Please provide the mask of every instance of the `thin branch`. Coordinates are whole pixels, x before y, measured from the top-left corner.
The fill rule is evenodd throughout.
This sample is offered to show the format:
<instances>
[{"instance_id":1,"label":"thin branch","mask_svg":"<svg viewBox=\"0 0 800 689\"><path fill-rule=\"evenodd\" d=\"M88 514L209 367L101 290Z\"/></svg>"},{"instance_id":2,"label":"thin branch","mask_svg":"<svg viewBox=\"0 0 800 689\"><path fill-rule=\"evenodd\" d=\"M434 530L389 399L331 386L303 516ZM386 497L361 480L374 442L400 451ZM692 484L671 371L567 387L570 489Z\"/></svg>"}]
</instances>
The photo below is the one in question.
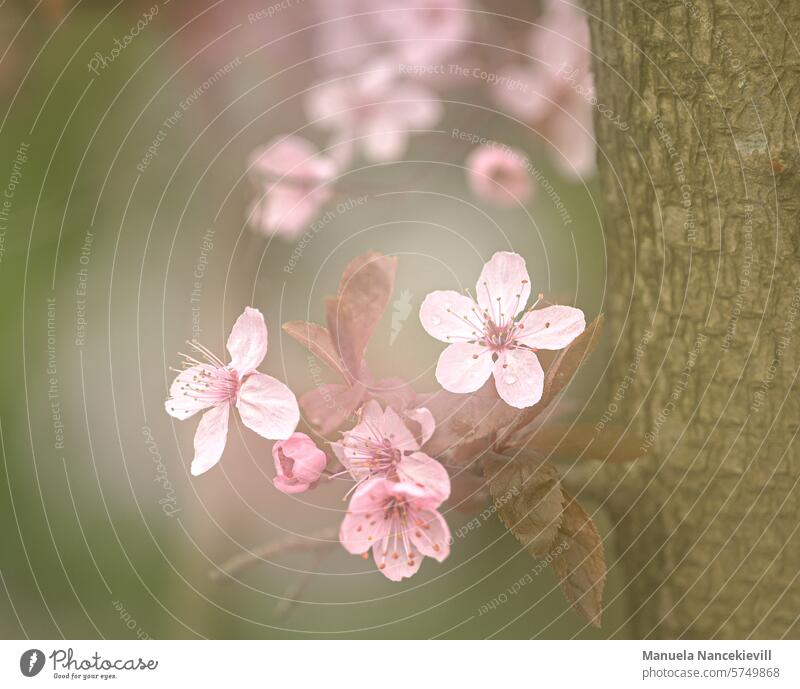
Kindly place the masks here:
<instances>
[{"instance_id":1,"label":"thin branch","mask_svg":"<svg viewBox=\"0 0 800 689\"><path fill-rule=\"evenodd\" d=\"M242 571L256 565L268 562L272 558L284 552L299 551L312 551L324 548L331 548L338 544L338 527L329 527L305 536L290 536L258 546L247 552L241 553L230 558L208 573L211 580L218 582L232 577Z\"/></svg>"},{"instance_id":2,"label":"thin branch","mask_svg":"<svg viewBox=\"0 0 800 689\"><path fill-rule=\"evenodd\" d=\"M305 591L311 580L312 571L307 571L292 579L284 592L282 599L278 600L273 612L273 620L277 622L285 620L300 601L299 598ZM323 560L326 553L322 552L317 552L313 564L313 570L317 569Z\"/></svg>"}]
</instances>

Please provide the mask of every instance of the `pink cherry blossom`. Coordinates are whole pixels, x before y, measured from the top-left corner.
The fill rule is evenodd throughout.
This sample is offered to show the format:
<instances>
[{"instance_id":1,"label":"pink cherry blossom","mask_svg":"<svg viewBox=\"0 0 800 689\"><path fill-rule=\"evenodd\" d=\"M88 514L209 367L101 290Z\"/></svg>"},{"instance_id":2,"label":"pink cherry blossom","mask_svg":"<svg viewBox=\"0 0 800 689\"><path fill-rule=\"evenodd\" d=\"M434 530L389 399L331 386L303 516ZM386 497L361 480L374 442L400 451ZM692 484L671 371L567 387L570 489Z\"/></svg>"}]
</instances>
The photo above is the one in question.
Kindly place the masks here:
<instances>
[{"instance_id":1,"label":"pink cherry blossom","mask_svg":"<svg viewBox=\"0 0 800 689\"><path fill-rule=\"evenodd\" d=\"M529 173L529 162L524 153L515 149L493 145L484 145L473 150L466 161L469 185L475 195L483 200L502 206L513 206L526 203L531 198L533 189Z\"/></svg>"},{"instance_id":2,"label":"pink cherry blossom","mask_svg":"<svg viewBox=\"0 0 800 689\"><path fill-rule=\"evenodd\" d=\"M494 83L493 94L497 103L511 114L533 125L537 132L548 141L555 153L554 160L567 175L576 176L593 172L595 147L592 118L592 100L594 93L588 22L584 13L573 5L561 2L549 2L529 40L530 63L511 65L499 71L499 77Z\"/></svg>"},{"instance_id":3,"label":"pink cherry blossom","mask_svg":"<svg viewBox=\"0 0 800 689\"><path fill-rule=\"evenodd\" d=\"M385 161L399 158L405 153L413 130L430 128L438 121L442 113L442 106L433 92L425 86L400 79L388 64L383 64L369 72L337 79L316 86L308 95L306 107L309 118L315 125L333 130L335 143L331 145L344 161L348 156L348 149L358 147L366 158L375 161Z\"/></svg>"},{"instance_id":4,"label":"pink cherry blossom","mask_svg":"<svg viewBox=\"0 0 800 689\"><path fill-rule=\"evenodd\" d=\"M433 491L405 481L399 482L377 477L361 484L352 497L347 514L341 525L340 540L347 551L353 554L363 554L372 549L374 559L380 571L393 582L414 575L419 570L423 556L429 556L441 562L449 555L450 531L443 517L437 510L442 501L441 497Z\"/></svg>"},{"instance_id":5,"label":"pink cherry blossom","mask_svg":"<svg viewBox=\"0 0 800 689\"><path fill-rule=\"evenodd\" d=\"M377 477L384 477L408 482L446 499L450 491L450 480L446 469L438 462L419 449L432 436L435 426L433 415L425 408L411 410L407 415L408 420L418 425L420 430L419 439L415 436L397 412L391 407L382 408L377 401L371 400L361 408L359 421L354 428L344 433L341 441L332 444L333 450L345 468L356 481L364 481Z\"/></svg>"},{"instance_id":6,"label":"pink cherry blossom","mask_svg":"<svg viewBox=\"0 0 800 689\"><path fill-rule=\"evenodd\" d=\"M200 359L185 354L187 368L180 371L170 387L170 395L165 404L166 411L173 417L183 420L202 410L206 410L196 431L194 442L195 452L190 472L195 476L204 473L219 462L226 443L229 416L232 405L237 408L244 425L267 439L280 440L290 437L299 422L299 410L296 398L288 387L274 378L256 371L267 353L267 329L261 311L247 307L234 324L227 342L227 348L232 360L227 365L202 345L190 342Z\"/></svg>"},{"instance_id":7,"label":"pink cherry blossom","mask_svg":"<svg viewBox=\"0 0 800 689\"><path fill-rule=\"evenodd\" d=\"M569 343L586 328L582 310L566 306L552 306L534 310L542 296L526 311L531 291L530 281L523 257L511 252L498 252L485 264L476 286L477 302L471 298L454 291L436 291L427 296L420 309L420 319L425 330L434 337L450 344L440 355L435 376L444 389L456 393L476 392L493 375L498 394L510 406L518 408L530 407L541 399L544 379L544 372L535 353L537 349L561 349Z\"/></svg>"},{"instance_id":8,"label":"pink cherry blossom","mask_svg":"<svg viewBox=\"0 0 800 689\"><path fill-rule=\"evenodd\" d=\"M436 63L460 51L469 37L472 26L472 16L465 0L416 0L412 4L398 0L337 0L337 2L318 3L319 24L315 36L318 55L324 56L319 67L330 72L352 72L378 60L385 59L404 69L412 66Z\"/></svg>"},{"instance_id":9,"label":"pink cherry blossom","mask_svg":"<svg viewBox=\"0 0 800 689\"><path fill-rule=\"evenodd\" d=\"M280 235L290 238L302 235L321 207L333 197L332 181L337 172L337 165L333 159L319 153L309 141L299 136L291 135L274 139L266 145L255 150L250 157L248 172L258 194L251 204L248 215L251 227L265 235Z\"/></svg>"},{"instance_id":10,"label":"pink cherry blossom","mask_svg":"<svg viewBox=\"0 0 800 689\"><path fill-rule=\"evenodd\" d=\"M277 475L273 481L276 488L285 493L290 494L303 492L316 485L327 464L327 456L314 442L307 434L296 432L286 440L277 442L273 445L272 452Z\"/></svg>"}]
</instances>

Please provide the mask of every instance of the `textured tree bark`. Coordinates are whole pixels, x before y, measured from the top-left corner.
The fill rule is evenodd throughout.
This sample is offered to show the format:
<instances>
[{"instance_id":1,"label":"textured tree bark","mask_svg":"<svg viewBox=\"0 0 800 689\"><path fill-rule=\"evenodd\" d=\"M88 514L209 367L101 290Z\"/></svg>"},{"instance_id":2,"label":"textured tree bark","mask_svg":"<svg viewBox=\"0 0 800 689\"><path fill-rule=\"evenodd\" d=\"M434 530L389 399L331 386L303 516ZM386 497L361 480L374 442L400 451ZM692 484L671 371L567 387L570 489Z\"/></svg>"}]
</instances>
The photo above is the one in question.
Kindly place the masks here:
<instances>
[{"instance_id":1,"label":"textured tree bark","mask_svg":"<svg viewBox=\"0 0 800 689\"><path fill-rule=\"evenodd\" d=\"M800 113L800 2L787 0L586 0L592 35L598 106L595 116L608 253L608 332L614 343L609 380L611 400L599 423L627 421L642 437L649 454L623 478L608 502L618 524L614 533L630 585L634 630L643 637L674 638L799 637L800 629L800 403L796 384L800 355L800 162L796 127Z\"/></svg>"}]
</instances>

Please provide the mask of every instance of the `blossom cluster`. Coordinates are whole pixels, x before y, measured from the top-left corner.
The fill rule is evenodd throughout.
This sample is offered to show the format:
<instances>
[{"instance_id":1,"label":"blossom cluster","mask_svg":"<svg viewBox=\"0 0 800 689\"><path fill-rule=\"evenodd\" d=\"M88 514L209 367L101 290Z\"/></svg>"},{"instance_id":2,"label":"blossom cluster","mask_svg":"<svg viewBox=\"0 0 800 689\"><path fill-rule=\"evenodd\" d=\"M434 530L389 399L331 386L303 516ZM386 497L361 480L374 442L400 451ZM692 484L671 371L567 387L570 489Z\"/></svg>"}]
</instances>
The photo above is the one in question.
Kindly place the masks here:
<instances>
[{"instance_id":1,"label":"blossom cluster","mask_svg":"<svg viewBox=\"0 0 800 689\"><path fill-rule=\"evenodd\" d=\"M418 394L400 379L374 380L364 360L364 350L392 292L396 260L371 252L348 265L338 297L330 301L329 328L306 323L287 323L283 329L302 341L343 377L345 383L325 386L298 398L284 383L257 370L267 354L267 329L262 312L248 306L233 326L226 346L231 359L226 363L196 341L171 386L165 408L172 417L182 420L203 411L194 439L193 475L203 474L218 463L226 445L229 417L235 408L245 426L274 443L275 488L289 495L311 490L323 481L344 477L352 481L349 507L340 527L340 540L346 551L367 557L371 549L377 569L394 582L417 573L424 556L442 562L449 554L452 536L439 508L451 496L451 477L443 463L431 455L432 439L454 411L431 409L432 397ZM585 329L584 314L577 308L554 305L540 307L542 295L528 308L531 286L524 259L516 253L498 252L485 264L476 284L474 298L450 290L430 293L420 307L420 323L429 334L448 345L439 358L435 378L446 392L466 396L494 383L486 398L513 411L531 408L542 399L544 375L537 351L564 348ZM345 425L352 409L358 421L322 450L309 435L298 431L302 407L310 425L329 433ZM335 397L337 412L318 401ZM332 461L340 465L335 472L327 468Z\"/></svg>"},{"instance_id":2,"label":"blossom cluster","mask_svg":"<svg viewBox=\"0 0 800 689\"><path fill-rule=\"evenodd\" d=\"M469 0L418 0L412 8L397 0L348 0L324 4L312 41L324 64L318 80L303 91L304 135L297 132L278 135L251 153L247 172L254 191L247 215L249 225L258 233L295 240L340 191L343 177L356 168L401 159L407 152L413 135L431 133L445 116L445 102L460 102L459 89L469 88L478 108L499 112L520 126L526 138L543 142L559 171L573 178L593 172L595 151L592 122L593 82L591 71L587 19L573 4L557 0L547 0L536 23L502 22L501 17L477 13ZM492 140L473 149L455 162L466 170L469 189L482 201L502 207L524 206L534 196L533 167L525 150ZM483 52L490 45L518 45L523 49ZM305 130L326 142L322 149L305 135ZM520 54L519 60L496 55Z\"/></svg>"}]
</instances>

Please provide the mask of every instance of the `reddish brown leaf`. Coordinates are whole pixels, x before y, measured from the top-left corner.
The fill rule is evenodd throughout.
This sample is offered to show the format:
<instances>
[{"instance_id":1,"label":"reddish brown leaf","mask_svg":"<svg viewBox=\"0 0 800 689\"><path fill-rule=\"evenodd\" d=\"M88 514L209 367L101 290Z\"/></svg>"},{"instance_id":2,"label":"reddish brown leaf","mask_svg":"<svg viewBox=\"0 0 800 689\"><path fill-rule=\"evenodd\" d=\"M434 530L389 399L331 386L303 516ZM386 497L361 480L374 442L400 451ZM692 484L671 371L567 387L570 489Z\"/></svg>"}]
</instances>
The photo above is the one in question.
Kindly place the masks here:
<instances>
[{"instance_id":1,"label":"reddish brown leaf","mask_svg":"<svg viewBox=\"0 0 800 689\"><path fill-rule=\"evenodd\" d=\"M448 507L463 513L473 513L485 507L490 498L490 493L486 478L480 473L475 473L470 470L462 470L451 476L451 492L448 502Z\"/></svg>"},{"instance_id":2,"label":"reddish brown leaf","mask_svg":"<svg viewBox=\"0 0 800 689\"><path fill-rule=\"evenodd\" d=\"M598 432L594 426L587 424L547 424L537 429L525 444L525 449L570 458L600 460L612 462L629 462L638 459L641 454L641 440L620 426L607 426Z\"/></svg>"},{"instance_id":3,"label":"reddish brown leaf","mask_svg":"<svg viewBox=\"0 0 800 689\"><path fill-rule=\"evenodd\" d=\"M338 330L338 301L336 297L325 297L324 301L324 305L327 328L332 343L341 360L340 349L339 351L340 337Z\"/></svg>"},{"instance_id":4,"label":"reddish brown leaf","mask_svg":"<svg viewBox=\"0 0 800 689\"><path fill-rule=\"evenodd\" d=\"M322 435L328 435L340 427L353 416L364 399L365 391L364 387L357 383L352 387L334 384L325 385L315 388L304 394L298 400L303 413Z\"/></svg>"},{"instance_id":5,"label":"reddish brown leaf","mask_svg":"<svg viewBox=\"0 0 800 689\"><path fill-rule=\"evenodd\" d=\"M282 328L286 333L305 347L344 379L348 381L348 376L343 366L328 330L323 326L313 323L302 321L291 321L283 324Z\"/></svg>"},{"instance_id":6,"label":"reddish brown leaf","mask_svg":"<svg viewBox=\"0 0 800 689\"><path fill-rule=\"evenodd\" d=\"M541 556L547 553L558 534L562 518L563 498L558 472L552 464L533 455L516 459L489 454L483 461L484 472L498 512L505 525L532 555Z\"/></svg>"},{"instance_id":7,"label":"reddish brown leaf","mask_svg":"<svg viewBox=\"0 0 800 689\"><path fill-rule=\"evenodd\" d=\"M602 539L590 517L576 501L564 491L563 496L565 506L557 540L553 544L550 552L553 559L553 569L568 600L584 620L596 627L601 627L602 597L606 574L606 567Z\"/></svg>"},{"instance_id":8,"label":"reddish brown leaf","mask_svg":"<svg viewBox=\"0 0 800 689\"><path fill-rule=\"evenodd\" d=\"M385 256L377 252L370 251L353 260L346 268L343 274L336 299L327 301L326 308L330 333L346 367L353 377L358 377L366 348L376 328L393 293L398 258Z\"/></svg>"},{"instance_id":9,"label":"reddish brown leaf","mask_svg":"<svg viewBox=\"0 0 800 689\"><path fill-rule=\"evenodd\" d=\"M402 379L396 378L386 378L369 383L368 392L370 396L380 401L386 406L392 406L397 412L416 406L417 395L412 386ZM371 381L371 375L367 370L363 376Z\"/></svg>"},{"instance_id":10,"label":"reddish brown leaf","mask_svg":"<svg viewBox=\"0 0 800 689\"><path fill-rule=\"evenodd\" d=\"M599 340L604 317L601 313L573 342L561 351L546 373L542 398L537 404L524 410L505 438L515 438L509 442L516 446L525 445L524 429L550 404L572 379L593 350Z\"/></svg>"},{"instance_id":11,"label":"reddish brown leaf","mask_svg":"<svg viewBox=\"0 0 800 689\"><path fill-rule=\"evenodd\" d=\"M483 390L470 394L454 394L443 390L419 396L417 405L427 407L436 419L436 431L426 445L426 453L436 456L465 445L477 445L478 452L491 446L497 433L505 428L517 418L521 411L507 405L495 395Z\"/></svg>"}]
</instances>

